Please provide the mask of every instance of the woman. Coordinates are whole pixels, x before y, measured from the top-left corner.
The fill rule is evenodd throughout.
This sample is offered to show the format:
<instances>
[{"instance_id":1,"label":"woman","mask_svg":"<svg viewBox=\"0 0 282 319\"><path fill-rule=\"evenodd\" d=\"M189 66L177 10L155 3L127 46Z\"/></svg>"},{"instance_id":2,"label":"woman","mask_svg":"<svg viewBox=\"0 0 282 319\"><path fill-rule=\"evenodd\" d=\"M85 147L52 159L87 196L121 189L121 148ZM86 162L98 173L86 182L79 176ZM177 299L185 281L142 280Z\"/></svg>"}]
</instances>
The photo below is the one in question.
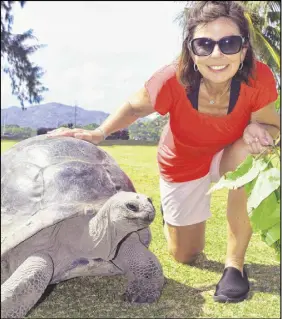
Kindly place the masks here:
<instances>
[{"instance_id":1,"label":"woman","mask_svg":"<svg viewBox=\"0 0 282 319\"><path fill-rule=\"evenodd\" d=\"M273 139L279 131L280 120L274 106L277 95L275 80L269 67L255 59L249 36L249 27L242 8L236 1L197 1L188 14L185 37L180 58L176 61L158 71L146 82L144 86L113 114L97 129L93 131L79 130L53 131L52 135L65 135L90 141L96 144L105 139L107 135L128 126L141 117L157 112L163 115L169 113L170 119L162 134L158 149L158 161L160 172L160 192L163 211L164 229L169 251L176 260L182 263L190 263L204 249L205 229L206 220L210 217L210 197L206 195L211 181L216 181L226 172L234 169L250 154L257 154L273 143ZM246 208L246 195L243 188L229 191L227 212L228 230L227 255L224 271L220 281L217 285L213 300L223 302L229 301L238 302L243 300L248 296L249 282L244 267L244 258L252 232Z\"/></svg>"}]
</instances>

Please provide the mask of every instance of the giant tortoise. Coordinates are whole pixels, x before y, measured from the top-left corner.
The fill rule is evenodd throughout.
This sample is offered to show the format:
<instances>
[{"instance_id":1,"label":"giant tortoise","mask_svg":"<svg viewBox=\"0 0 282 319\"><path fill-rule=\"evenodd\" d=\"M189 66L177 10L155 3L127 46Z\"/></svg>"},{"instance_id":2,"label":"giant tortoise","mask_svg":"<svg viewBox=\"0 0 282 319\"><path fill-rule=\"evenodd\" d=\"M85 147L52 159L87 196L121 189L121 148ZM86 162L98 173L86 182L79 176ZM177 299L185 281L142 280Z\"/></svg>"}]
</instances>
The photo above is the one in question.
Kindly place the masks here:
<instances>
[{"instance_id":1,"label":"giant tortoise","mask_svg":"<svg viewBox=\"0 0 282 319\"><path fill-rule=\"evenodd\" d=\"M69 137L50 137L41 135L20 142L4 153L1 159L1 191L2 195L1 216L1 317L10 317L15 318L25 316L41 297L48 285L80 276L109 275L125 275L129 281L123 299L128 302L147 303L156 301L159 297L164 283L162 268L157 258L148 248L151 238L149 227L155 216L155 210L151 200L143 194L137 193L131 181L109 154L97 146L85 141Z\"/></svg>"}]
</instances>

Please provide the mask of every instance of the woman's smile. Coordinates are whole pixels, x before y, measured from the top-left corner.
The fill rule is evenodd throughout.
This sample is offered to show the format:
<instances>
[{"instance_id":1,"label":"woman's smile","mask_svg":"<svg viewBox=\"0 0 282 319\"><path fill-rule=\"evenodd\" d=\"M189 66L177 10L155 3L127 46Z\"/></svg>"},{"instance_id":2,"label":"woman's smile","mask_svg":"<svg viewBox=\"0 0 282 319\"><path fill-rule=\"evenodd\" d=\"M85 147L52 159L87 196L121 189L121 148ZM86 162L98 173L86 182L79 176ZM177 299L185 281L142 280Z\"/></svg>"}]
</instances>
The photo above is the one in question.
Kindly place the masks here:
<instances>
[{"instance_id":1,"label":"woman's smile","mask_svg":"<svg viewBox=\"0 0 282 319\"><path fill-rule=\"evenodd\" d=\"M217 73L225 71L228 67L230 65L226 64L224 65L215 65L207 66L210 71L213 72Z\"/></svg>"}]
</instances>

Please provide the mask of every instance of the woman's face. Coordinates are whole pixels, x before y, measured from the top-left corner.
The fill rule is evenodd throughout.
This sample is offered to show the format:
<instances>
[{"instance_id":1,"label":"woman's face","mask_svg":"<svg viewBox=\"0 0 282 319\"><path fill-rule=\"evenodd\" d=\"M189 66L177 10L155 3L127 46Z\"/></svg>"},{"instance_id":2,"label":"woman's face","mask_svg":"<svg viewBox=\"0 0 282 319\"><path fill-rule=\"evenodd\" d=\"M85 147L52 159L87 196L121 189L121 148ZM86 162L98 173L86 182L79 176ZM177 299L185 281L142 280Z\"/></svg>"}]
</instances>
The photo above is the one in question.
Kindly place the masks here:
<instances>
[{"instance_id":1,"label":"woman's face","mask_svg":"<svg viewBox=\"0 0 282 319\"><path fill-rule=\"evenodd\" d=\"M193 60L203 77L210 81L214 83L223 83L227 81L233 77L237 72L241 62L243 62L248 48L243 48L237 53L229 55L222 53L218 46L219 45L215 45L213 52L207 56L199 56L195 55L191 52ZM193 39L205 37L217 41L224 37L234 35L241 35L238 26L230 19L223 17L207 24L200 24L195 30Z\"/></svg>"}]
</instances>

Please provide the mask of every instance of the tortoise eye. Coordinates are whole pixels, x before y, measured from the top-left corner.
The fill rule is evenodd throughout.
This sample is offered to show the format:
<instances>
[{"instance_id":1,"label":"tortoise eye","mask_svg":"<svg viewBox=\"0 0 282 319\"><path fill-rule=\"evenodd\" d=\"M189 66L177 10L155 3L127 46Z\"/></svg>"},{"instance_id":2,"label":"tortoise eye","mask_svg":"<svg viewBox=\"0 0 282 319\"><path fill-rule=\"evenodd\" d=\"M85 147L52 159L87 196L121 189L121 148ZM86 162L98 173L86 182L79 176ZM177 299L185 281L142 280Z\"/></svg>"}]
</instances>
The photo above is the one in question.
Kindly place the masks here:
<instances>
[{"instance_id":1,"label":"tortoise eye","mask_svg":"<svg viewBox=\"0 0 282 319\"><path fill-rule=\"evenodd\" d=\"M127 203L126 206L128 209L134 212L138 212L139 208L136 204L132 203Z\"/></svg>"}]
</instances>

